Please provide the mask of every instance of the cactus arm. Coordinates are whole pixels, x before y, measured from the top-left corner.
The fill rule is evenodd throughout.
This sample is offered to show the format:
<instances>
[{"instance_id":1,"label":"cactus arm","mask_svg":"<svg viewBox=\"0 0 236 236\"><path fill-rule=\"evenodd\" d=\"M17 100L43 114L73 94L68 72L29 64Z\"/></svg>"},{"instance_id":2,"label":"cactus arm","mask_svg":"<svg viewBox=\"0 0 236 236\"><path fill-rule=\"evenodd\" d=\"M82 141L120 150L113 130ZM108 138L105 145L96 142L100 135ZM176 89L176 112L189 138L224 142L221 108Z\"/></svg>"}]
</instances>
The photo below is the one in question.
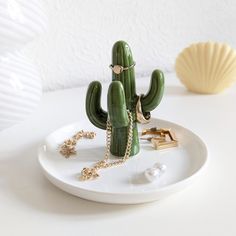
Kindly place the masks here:
<instances>
[{"instance_id":1,"label":"cactus arm","mask_svg":"<svg viewBox=\"0 0 236 236\"><path fill-rule=\"evenodd\" d=\"M86 100L86 112L88 117L91 122L92 123L99 128L104 129L106 129L106 124L108 115L101 107L101 93L102 87L100 82L98 81L93 81L89 86L87 91Z\"/></svg>"},{"instance_id":2,"label":"cactus arm","mask_svg":"<svg viewBox=\"0 0 236 236\"><path fill-rule=\"evenodd\" d=\"M151 111L155 109L159 104L163 96L164 88L164 77L163 73L159 70L155 70L152 74L150 88L149 86L149 90L146 95L145 95L141 97L142 110L146 113Z\"/></svg>"},{"instance_id":3,"label":"cactus arm","mask_svg":"<svg viewBox=\"0 0 236 236\"><path fill-rule=\"evenodd\" d=\"M112 125L112 127L116 128L127 127L129 123L128 115L127 113L126 104L125 95L122 83L119 81L113 81L110 85L109 87L107 100L108 102L108 112L110 121Z\"/></svg>"}]
</instances>

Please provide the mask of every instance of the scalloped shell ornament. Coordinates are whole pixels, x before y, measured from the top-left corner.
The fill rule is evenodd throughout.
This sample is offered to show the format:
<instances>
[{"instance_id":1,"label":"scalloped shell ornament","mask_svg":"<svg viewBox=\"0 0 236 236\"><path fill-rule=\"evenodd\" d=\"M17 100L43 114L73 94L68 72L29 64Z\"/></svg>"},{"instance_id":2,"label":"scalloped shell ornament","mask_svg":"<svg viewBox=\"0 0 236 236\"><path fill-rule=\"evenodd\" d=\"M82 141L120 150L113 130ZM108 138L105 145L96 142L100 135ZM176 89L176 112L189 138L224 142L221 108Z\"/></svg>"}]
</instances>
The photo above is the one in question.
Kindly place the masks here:
<instances>
[{"instance_id":1,"label":"scalloped shell ornament","mask_svg":"<svg viewBox=\"0 0 236 236\"><path fill-rule=\"evenodd\" d=\"M205 94L213 94L218 93L231 86L236 80L236 51L226 44L214 42L207 42L203 43L199 43L193 44L183 50L178 56L176 60L175 67L176 73L180 80L187 88L189 90L193 92Z\"/></svg>"}]
</instances>

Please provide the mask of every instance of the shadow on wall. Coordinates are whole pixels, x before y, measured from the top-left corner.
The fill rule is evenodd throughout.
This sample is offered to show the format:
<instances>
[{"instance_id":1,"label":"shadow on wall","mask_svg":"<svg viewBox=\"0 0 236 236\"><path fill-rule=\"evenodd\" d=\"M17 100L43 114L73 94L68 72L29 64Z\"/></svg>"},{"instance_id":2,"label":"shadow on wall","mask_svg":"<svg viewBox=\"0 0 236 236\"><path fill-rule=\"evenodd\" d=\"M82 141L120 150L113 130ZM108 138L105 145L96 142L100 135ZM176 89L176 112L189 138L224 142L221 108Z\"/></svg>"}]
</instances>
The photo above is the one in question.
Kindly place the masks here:
<instances>
[{"instance_id":1,"label":"shadow on wall","mask_svg":"<svg viewBox=\"0 0 236 236\"><path fill-rule=\"evenodd\" d=\"M90 1L69 1L53 0L55 1L42 0L45 6L45 10L49 18L49 29L47 33L41 37L39 41L32 44L26 50L27 54L39 67L43 80L44 90L50 90L85 85L94 80L105 81L110 81L110 71L108 67L111 62L111 47L115 41L123 39L129 43L133 51L134 58L137 63L136 70L137 77L143 74L150 73L155 68L159 68L164 71L173 71L173 67L175 59L180 51L185 47L194 42L211 40L223 42L228 42L231 46L236 47L236 36L235 25L231 23L236 21L236 6L235 1L231 0L223 1L201 0L188 2L188 0L175 1L165 0L149 0L144 3L143 1L137 1L123 0L114 2L110 0Z\"/></svg>"}]
</instances>

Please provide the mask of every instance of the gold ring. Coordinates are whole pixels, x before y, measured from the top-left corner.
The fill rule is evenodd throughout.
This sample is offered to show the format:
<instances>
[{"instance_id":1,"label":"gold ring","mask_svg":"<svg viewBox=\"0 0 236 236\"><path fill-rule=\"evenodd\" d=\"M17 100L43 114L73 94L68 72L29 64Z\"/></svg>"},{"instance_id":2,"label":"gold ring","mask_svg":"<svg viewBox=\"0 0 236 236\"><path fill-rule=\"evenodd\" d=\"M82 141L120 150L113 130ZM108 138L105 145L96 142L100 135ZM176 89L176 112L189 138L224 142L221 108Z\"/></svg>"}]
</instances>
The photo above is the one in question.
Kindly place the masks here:
<instances>
[{"instance_id":1,"label":"gold ring","mask_svg":"<svg viewBox=\"0 0 236 236\"><path fill-rule=\"evenodd\" d=\"M136 111L137 121L142 124L144 124L149 123L150 119L150 116L147 120L144 116L142 111L141 100L141 96L142 96L141 94L138 98L138 100L136 106Z\"/></svg>"},{"instance_id":2,"label":"gold ring","mask_svg":"<svg viewBox=\"0 0 236 236\"><path fill-rule=\"evenodd\" d=\"M114 73L116 74L120 74L122 72L132 68L136 65L135 61L133 64L127 67L124 67L120 65L112 65L112 64L108 67L111 68Z\"/></svg>"}]
</instances>

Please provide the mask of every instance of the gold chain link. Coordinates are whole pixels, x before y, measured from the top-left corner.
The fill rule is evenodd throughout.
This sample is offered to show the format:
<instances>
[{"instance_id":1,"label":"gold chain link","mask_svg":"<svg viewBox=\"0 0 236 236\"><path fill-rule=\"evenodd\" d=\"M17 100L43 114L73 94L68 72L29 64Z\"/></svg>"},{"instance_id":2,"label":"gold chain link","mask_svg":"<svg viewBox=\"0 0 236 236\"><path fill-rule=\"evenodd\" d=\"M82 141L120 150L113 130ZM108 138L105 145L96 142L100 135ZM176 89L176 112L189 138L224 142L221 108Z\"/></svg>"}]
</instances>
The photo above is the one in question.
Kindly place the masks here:
<instances>
[{"instance_id":1,"label":"gold chain link","mask_svg":"<svg viewBox=\"0 0 236 236\"><path fill-rule=\"evenodd\" d=\"M98 170L112 167L117 166L125 162L130 156L131 151L132 147L133 135L133 119L132 114L130 111L126 111L128 112L129 122L128 132L127 143L125 153L122 159L115 161L109 162L110 154L111 140L112 130L112 126L108 118L108 121L107 119L106 136L106 150L104 160L97 162L92 168L88 168L86 167L82 169L80 179L82 181L95 179L95 178L99 177Z\"/></svg>"},{"instance_id":2,"label":"gold chain link","mask_svg":"<svg viewBox=\"0 0 236 236\"><path fill-rule=\"evenodd\" d=\"M94 139L96 135L96 133L94 132L90 132L81 130L81 131L78 132L70 138L64 141L62 145L60 145L60 152L65 158L69 158L71 155L75 155L77 153L76 149L77 141L78 141L83 138L90 139Z\"/></svg>"}]
</instances>

